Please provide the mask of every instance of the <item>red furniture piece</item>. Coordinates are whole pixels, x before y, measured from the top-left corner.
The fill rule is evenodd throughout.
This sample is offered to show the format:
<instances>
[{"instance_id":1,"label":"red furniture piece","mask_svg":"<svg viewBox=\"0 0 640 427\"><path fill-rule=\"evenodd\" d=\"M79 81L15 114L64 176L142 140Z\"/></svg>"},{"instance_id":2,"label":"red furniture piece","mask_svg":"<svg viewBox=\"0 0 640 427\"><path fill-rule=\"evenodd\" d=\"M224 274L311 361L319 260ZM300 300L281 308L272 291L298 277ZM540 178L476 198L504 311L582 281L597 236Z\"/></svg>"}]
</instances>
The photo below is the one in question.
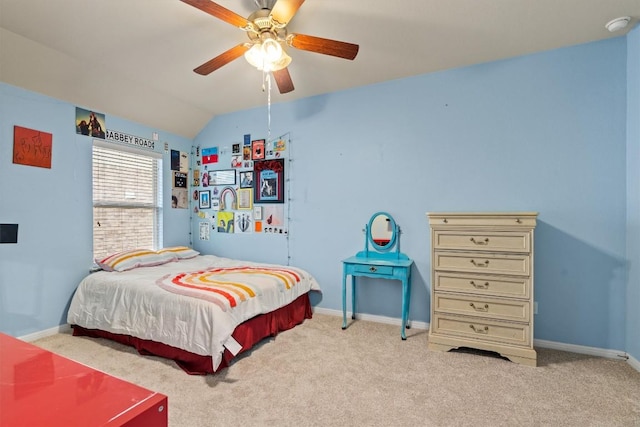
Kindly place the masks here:
<instances>
[{"instance_id":1,"label":"red furniture piece","mask_svg":"<svg viewBox=\"0 0 640 427\"><path fill-rule=\"evenodd\" d=\"M5 334L0 333L0 427L27 427L72 427L106 426L147 427L167 427L168 421L167 396L119 379Z\"/></svg>"}]
</instances>

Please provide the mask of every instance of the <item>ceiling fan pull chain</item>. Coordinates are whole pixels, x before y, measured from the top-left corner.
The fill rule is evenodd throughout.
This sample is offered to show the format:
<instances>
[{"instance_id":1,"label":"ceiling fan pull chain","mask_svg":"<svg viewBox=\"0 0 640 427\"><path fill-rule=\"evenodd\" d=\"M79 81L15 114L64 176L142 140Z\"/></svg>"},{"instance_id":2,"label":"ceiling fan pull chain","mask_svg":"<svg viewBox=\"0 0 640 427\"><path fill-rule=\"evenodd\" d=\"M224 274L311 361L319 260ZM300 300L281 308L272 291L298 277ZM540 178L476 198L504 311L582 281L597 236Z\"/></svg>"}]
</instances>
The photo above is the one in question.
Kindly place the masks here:
<instances>
[{"instance_id":1,"label":"ceiling fan pull chain","mask_svg":"<svg viewBox=\"0 0 640 427\"><path fill-rule=\"evenodd\" d=\"M270 134L271 136L271 72L267 72L266 75L268 91L268 131L267 142L271 142Z\"/></svg>"}]
</instances>

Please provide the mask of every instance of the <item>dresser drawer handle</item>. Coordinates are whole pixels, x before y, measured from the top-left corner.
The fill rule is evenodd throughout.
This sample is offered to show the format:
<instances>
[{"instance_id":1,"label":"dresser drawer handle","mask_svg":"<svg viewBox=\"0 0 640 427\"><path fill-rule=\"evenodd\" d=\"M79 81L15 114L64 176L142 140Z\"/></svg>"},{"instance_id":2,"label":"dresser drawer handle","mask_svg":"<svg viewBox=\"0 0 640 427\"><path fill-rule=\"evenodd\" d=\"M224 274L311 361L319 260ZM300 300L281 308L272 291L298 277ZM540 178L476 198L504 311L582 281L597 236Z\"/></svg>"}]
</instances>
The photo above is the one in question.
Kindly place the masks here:
<instances>
[{"instance_id":1,"label":"dresser drawer handle","mask_svg":"<svg viewBox=\"0 0 640 427\"><path fill-rule=\"evenodd\" d=\"M489 307L488 303L483 306L477 306L472 302L468 304L477 311L486 312L488 311Z\"/></svg>"},{"instance_id":2,"label":"dresser drawer handle","mask_svg":"<svg viewBox=\"0 0 640 427\"><path fill-rule=\"evenodd\" d=\"M484 240L476 240L473 236L472 238L471 236L470 241L477 245L487 245L489 242L489 238L485 238Z\"/></svg>"},{"instance_id":3,"label":"dresser drawer handle","mask_svg":"<svg viewBox=\"0 0 640 427\"><path fill-rule=\"evenodd\" d=\"M373 266L372 265L369 269L370 272L376 272L377 270L377 268Z\"/></svg>"},{"instance_id":4,"label":"dresser drawer handle","mask_svg":"<svg viewBox=\"0 0 640 427\"><path fill-rule=\"evenodd\" d=\"M488 326L484 326L484 328L477 328L473 325L469 325L472 330L477 333L482 334L488 334L489 328Z\"/></svg>"},{"instance_id":5,"label":"dresser drawer handle","mask_svg":"<svg viewBox=\"0 0 640 427\"><path fill-rule=\"evenodd\" d=\"M470 283L474 288L479 289L487 289L489 286L489 282L485 282L484 284L476 284L475 281L470 281Z\"/></svg>"},{"instance_id":6,"label":"dresser drawer handle","mask_svg":"<svg viewBox=\"0 0 640 427\"><path fill-rule=\"evenodd\" d=\"M479 263L472 259L472 260L469 261L475 266L478 267L488 267L489 265L489 260L485 260L484 262Z\"/></svg>"}]
</instances>

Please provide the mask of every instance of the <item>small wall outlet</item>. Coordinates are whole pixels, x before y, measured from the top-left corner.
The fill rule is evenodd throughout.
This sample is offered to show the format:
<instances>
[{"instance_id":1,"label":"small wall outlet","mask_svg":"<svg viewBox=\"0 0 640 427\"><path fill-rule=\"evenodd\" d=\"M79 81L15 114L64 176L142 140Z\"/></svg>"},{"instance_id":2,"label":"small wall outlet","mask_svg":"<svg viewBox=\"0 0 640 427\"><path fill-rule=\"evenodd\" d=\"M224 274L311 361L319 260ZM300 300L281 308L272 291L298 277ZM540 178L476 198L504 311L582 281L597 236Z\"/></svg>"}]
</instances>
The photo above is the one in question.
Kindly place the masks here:
<instances>
[{"instance_id":1,"label":"small wall outlet","mask_svg":"<svg viewBox=\"0 0 640 427\"><path fill-rule=\"evenodd\" d=\"M538 303L536 300L534 303L534 314L538 314Z\"/></svg>"}]
</instances>

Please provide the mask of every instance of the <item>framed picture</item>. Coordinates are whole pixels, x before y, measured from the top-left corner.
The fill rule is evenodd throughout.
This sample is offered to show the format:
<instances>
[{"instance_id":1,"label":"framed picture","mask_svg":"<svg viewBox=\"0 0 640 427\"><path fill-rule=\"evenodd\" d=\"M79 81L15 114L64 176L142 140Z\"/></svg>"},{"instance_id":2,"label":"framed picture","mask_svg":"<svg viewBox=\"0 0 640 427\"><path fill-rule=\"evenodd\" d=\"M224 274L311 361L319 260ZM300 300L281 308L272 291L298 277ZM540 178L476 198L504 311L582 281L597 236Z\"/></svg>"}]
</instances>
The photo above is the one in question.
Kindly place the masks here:
<instances>
[{"instance_id":1,"label":"framed picture","mask_svg":"<svg viewBox=\"0 0 640 427\"><path fill-rule=\"evenodd\" d=\"M193 182L192 186L197 187L201 186L200 185L200 170L196 168L196 169L193 170Z\"/></svg>"},{"instance_id":2,"label":"framed picture","mask_svg":"<svg viewBox=\"0 0 640 427\"><path fill-rule=\"evenodd\" d=\"M173 188L187 188L187 173L185 172L173 171L174 177Z\"/></svg>"},{"instance_id":3,"label":"framed picture","mask_svg":"<svg viewBox=\"0 0 640 427\"><path fill-rule=\"evenodd\" d=\"M218 147L212 147L208 148L203 148L202 151L202 165L206 165L219 162L218 161Z\"/></svg>"},{"instance_id":4,"label":"framed picture","mask_svg":"<svg viewBox=\"0 0 640 427\"><path fill-rule=\"evenodd\" d=\"M237 193L238 198L238 202L237 206L238 210L251 210L253 205L252 204L252 194L253 188L240 188Z\"/></svg>"},{"instance_id":5,"label":"framed picture","mask_svg":"<svg viewBox=\"0 0 640 427\"><path fill-rule=\"evenodd\" d=\"M14 126L13 164L25 165L51 169L52 151L52 134L18 126Z\"/></svg>"},{"instance_id":6,"label":"framed picture","mask_svg":"<svg viewBox=\"0 0 640 427\"><path fill-rule=\"evenodd\" d=\"M78 134L90 136L96 138L105 139L106 124L104 113L100 113L76 107L76 133Z\"/></svg>"},{"instance_id":7,"label":"framed picture","mask_svg":"<svg viewBox=\"0 0 640 427\"><path fill-rule=\"evenodd\" d=\"M238 168L242 167L243 163L242 156L240 155L232 155L231 166L233 168Z\"/></svg>"},{"instance_id":8,"label":"framed picture","mask_svg":"<svg viewBox=\"0 0 640 427\"><path fill-rule=\"evenodd\" d=\"M208 182L210 186L219 185L236 185L236 169L228 169L226 170L221 170L209 171L209 178Z\"/></svg>"},{"instance_id":9,"label":"framed picture","mask_svg":"<svg viewBox=\"0 0 640 427\"><path fill-rule=\"evenodd\" d=\"M217 231L220 233L234 233L234 212L221 212L218 214L217 225Z\"/></svg>"},{"instance_id":10,"label":"framed picture","mask_svg":"<svg viewBox=\"0 0 640 427\"><path fill-rule=\"evenodd\" d=\"M253 188L253 180L254 174L253 170L249 171L241 171L240 174L240 188Z\"/></svg>"},{"instance_id":11,"label":"framed picture","mask_svg":"<svg viewBox=\"0 0 640 427\"><path fill-rule=\"evenodd\" d=\"M246 213L237 213L234 218L235 228L235 233L249 233L253 231L251 215L252 214L244 212Z\"/></svg>"},{"instance_id":12,"label":"framed picture","mask_svg":"<svg viewBox=\"0 0 640 427\"><path fill-rule=\"evenodd\" d=\"M211 194L210 190L201 190L203 191L199 191L199 208L202 209L210 209L211 207Z\"/></svg>"},{"instance_id":13,"label":"framed picture","mask_svg":"<svg viewBox=\"0 0 640 427\"><path fill-rule=\"evenodd\" d=\"M255 206L253 209L254 220L262 220L262 207L260 206Z\"/></svg>"},{"instance_id":14,"label":"framed picture","mask_svg":"<svg viewBox=\"0 0 640 427\"><path fill-rule=\"evenodd\" d=\"M254 203L284 203L284 172L285 166L284 159L274 159L254 162Z\"/></svg>"},{"instance_id":15,"label":"framed picture","mask_svg":"<svg viewBox=\"0 0 640 427\"><path fill-rule=\"evenodd\" d=\"M200 240L209 240L210 234L210 230L209 232L210 227L208 222L200 222L199 225L199 236Z\"/></svg>"},{"instance_id":16,"label":"framed picture","mask_svg":"<svg viewBox=\"0 0 640 427\"><path fill-rule=\"evenodd\" d=\"M261 140L256 140L252 141L252 160L260 160L265 158L265 140L263 139L259 139Z\"/></svg>"}]
</instances>

